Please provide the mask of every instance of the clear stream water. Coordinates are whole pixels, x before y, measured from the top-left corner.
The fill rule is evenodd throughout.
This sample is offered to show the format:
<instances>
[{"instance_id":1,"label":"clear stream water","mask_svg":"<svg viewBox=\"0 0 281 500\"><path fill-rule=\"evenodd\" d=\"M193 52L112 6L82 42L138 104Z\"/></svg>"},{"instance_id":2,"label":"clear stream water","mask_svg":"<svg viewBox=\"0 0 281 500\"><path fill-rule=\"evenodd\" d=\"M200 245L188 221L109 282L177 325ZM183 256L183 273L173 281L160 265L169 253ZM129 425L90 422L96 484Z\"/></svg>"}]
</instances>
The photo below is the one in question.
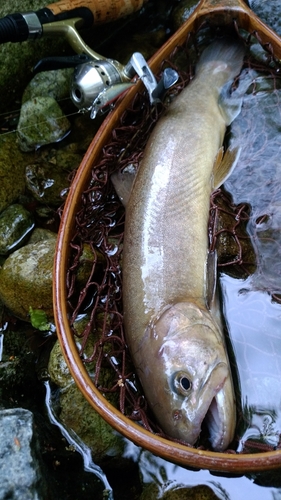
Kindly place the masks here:
<instances>
[{"instance_id":1,"label":"clear stream water","mask_svg":"<svg viewBox=\"0 0 281 500\"><path fill-rule=\"evenodd\" d=\"M281 140L280 132L281 128L281 90L275 87L274 80L260 76L256 78L257 93L246 95L241 113L231 126L230 143L233 147L243 144L237 166L225 184L225 188L230 192L235 203L248 203L251 208L247 230L250 236L255 250L257 265L255 273L245 280L236 280L225 275L221 276L225 318L237 363L241 394L242 410L250 421L242 433L241 440L251 437L259 437L265 442L274 446L278 444L281 427L281 392L280 388L281 366L281 305L272 299L272 294L279 294L281 290Z\"/></svg>"}]
</instances>

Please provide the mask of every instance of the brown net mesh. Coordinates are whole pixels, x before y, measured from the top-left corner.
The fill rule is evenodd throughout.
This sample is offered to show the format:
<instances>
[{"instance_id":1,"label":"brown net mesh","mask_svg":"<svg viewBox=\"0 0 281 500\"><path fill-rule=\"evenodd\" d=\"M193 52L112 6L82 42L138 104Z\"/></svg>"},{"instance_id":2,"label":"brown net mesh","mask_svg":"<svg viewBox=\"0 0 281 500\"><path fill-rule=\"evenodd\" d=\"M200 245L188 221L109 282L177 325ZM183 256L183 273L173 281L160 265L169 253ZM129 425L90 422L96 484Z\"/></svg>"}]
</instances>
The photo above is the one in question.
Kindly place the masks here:
<instances>
[{"instance_id":1,"label":"brown net mesh","mask_svg":"<svg viewBox=\"0 0 281 500\"><path fill-rule=\"evenodd\" d=\"M79 337L81 347L80 354L86 365L95 361L94 385L104 394L118 394L118 407L122 413L139 422L147 429L163 435L150 412L140 386L136 378L125 340L122 318L122 246L124 226L124 209L117 196L110 180L111 174L131 165L137 168L142 156L147 140L165 106L151 107L145 92L136 96L121 118L119 126L112 131L111 141L104 147L102 157L97 165L93 165L89 184L84 190L81 202L81 207L76 214L67 277L69 320L75 336ZM249 216L249 207L246 203L237 205L233 203L230 195L219 189L214 192L211 199L209 231L211 249L217 249L219 266L235 276L244 277L251 274L255 268L255 256L246 227ZM197 45L202 36L209 38L216 34L208 27L203 27L197 35L191 35L184 46L177 47L169 61L163 61L163 67L168 65L177 69L180 75L179 82L169 93L175 95L188 83L193 74L194 64L198 54ZM278 79L279 64L275 60L269 43L265 48L267 52L266 64L257 62L249 56L246 65L268 75L274 80ZM255 443L250 447L245 443L244 451L254 448L258 451L263 451L263 443ZM75 326L81 315L87 319L82 332ZM101 375L103 367L107 367L111 375L105 379ZM246 39L246 44L251 44L250 34ZM259 40L258 32L254 36Z\"/></svg>"}]
</instances>

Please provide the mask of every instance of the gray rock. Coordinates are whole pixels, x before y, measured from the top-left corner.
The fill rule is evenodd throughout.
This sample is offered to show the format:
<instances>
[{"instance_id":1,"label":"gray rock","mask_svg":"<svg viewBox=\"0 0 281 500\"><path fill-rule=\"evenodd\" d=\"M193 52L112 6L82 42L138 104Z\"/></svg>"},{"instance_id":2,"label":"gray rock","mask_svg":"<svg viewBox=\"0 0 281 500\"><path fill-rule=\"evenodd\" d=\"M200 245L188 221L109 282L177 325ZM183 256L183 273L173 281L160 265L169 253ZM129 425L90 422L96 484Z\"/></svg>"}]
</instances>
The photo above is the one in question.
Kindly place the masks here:
<instances>
[{"instance_id":1,"label":"gray rock","mask_svg":"<svg viewBox=\"0 0 281 500\"><path fill-rule=\"evenodd\" d=\"M34 429L33 416L30 411L20 408L1 410L0 413L0 498L14 500L40 500L44 498L43 489L44 489L38 450L38 445L36 439L34 439Z\"/></svg>"},{"instance_id":2,"label":"gray rock","mask_svg":"<svg viewBox=\"0 0 281 500\"><path fill-rule=\"evenodd\" d=\"M10 206L0 214L0 254L5 255L15 250L20 246L24 244L27 237L28 237L34 226L34 221L30 212L25 209L21 204L14 204Z\"/></svg>"},{"instance_id":3,"label":"gray rock","mask_svg":"<svg viewBox=\"0 0 281 500\"><path fill-rule=\"evenodd\" d=\"M29 240L28 239L28 244L33 244L48 240L52 240L53 241L55 237L56 239L56 234L53 232L44 228L36 227L32 233Z\"/></svg>"},{"instance_id":4,"label":"gray rock","mask_svg":"<svg viewBox=\"0 0 281 500\"><path fill-rule=\"evenodd\" d=\"M25 90L22 99L22 103L39 96L46 96L51 97L58 101L65 98L69 97L70 91L70 82L73 71L72 67L71 68L63 69L48 71L44 71L35 75L33 79L30 81Z\"/></svg>"},{"instance_id":5,"label":"gray rock","mask_svg":"<svg viewBox=\"0 0 281 500\"><path fill-rule=\"evenodd\" d=\"M57 142L63 139L70 130L70 123L63 113L63 112L57 102L51 97L43 97L38 96L25 102L21 108L20 117L17 129L18 141L19 146L22 151L32 151L44 145Z\"/></svg>"}]
</instances>

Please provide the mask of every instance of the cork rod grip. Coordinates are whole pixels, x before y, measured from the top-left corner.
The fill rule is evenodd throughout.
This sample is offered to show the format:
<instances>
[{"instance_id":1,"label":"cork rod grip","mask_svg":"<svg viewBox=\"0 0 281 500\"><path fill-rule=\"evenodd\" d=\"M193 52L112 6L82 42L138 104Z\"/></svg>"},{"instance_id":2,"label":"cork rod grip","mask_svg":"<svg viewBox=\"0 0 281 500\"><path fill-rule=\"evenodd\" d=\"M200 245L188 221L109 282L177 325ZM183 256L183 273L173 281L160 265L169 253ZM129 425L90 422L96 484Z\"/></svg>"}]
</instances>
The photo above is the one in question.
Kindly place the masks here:
<instances>
[{"instance_id":1,"label":"cork rod grip","mask_svg":"<svg viewBox=\"0 0 281 500\"><path fill-rule=\"evenodd\" d=\"M66 11L81 7L87 7L92 13L94 17L94 24L100 24L116 20L122 17L124 17L140 9L147 0L63 0L50 4L46 7L51 10L54 15L56 15Z\"/></svg>"}]
</instances>

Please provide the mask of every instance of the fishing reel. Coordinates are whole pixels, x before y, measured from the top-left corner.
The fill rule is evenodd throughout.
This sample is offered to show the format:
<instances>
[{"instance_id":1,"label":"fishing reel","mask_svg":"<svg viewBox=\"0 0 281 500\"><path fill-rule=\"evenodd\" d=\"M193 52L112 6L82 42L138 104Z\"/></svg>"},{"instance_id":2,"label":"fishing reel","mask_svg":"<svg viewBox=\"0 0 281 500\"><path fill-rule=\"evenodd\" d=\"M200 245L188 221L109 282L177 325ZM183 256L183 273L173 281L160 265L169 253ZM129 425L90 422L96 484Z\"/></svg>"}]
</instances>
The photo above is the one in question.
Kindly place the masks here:
<instances>
[{"instance_id":1,"label":"fishing reel","mask_svg":"<svg viewBox=\"0 0 281 500\"><path fill-rule=\"evenodd\" d=\"M172 86L178 80L178 76L177 72L170 68L166 68L161 79L158 83L141 53L136 52L132 56L127 65L122 67L117 61L106 60L102 59L98 61L90 61L75 68L74 77L71 86L71 98L75 105L81 110L89 110L91 118L95 118L96 115L105 111L110 107L114 100L135 84L137 80L131 81L135 74L142 80L147 90L151 104L155 104L163 99L166 90Z\"/></svg>"},{"instance_id":2,"label":"fishing reel","mask_svg":"<svg viewBox=\"0 0 281 500\"><path fill-rule=\"evenodd\" d=\"M34 68L35 72L66 67L75 67L70 90L70 97L77 108L82 112L89 112L92 119L101 113L108 111L116 99L128 89L136 84L137 79L141 79L148 92L150 103L153 105L162 100L166 90L176 83L179 74L171 68L166 68L163 72L162 79L158 82L142 54L138 52L133 54L127 64L123 65L115 60L105 58L87 46L77 31L81 19L75 18L67 21L59 21L43 25L44 34L51 36L64 35L77 54L69 57L54 57L41 59Z\"/></svg>"}]
</instances>

